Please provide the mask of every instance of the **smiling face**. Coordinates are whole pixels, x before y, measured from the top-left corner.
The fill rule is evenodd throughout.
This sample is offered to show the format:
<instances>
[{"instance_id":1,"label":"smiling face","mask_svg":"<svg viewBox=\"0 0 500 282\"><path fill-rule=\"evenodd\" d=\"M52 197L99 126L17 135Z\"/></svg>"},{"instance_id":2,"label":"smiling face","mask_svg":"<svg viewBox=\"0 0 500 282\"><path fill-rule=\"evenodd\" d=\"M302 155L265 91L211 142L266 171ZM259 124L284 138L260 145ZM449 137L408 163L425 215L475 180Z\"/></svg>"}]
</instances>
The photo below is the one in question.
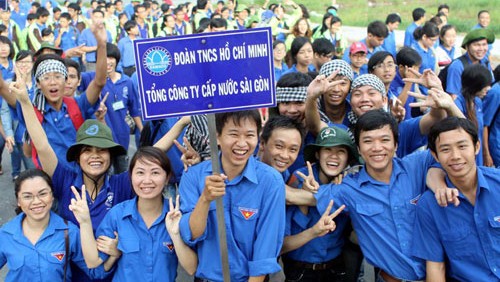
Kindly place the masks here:
<instances>
[{"instance_id":1,"label":"smiling face","mask_svg":"<svg viewBox=\"0 0 500 282\"><path fill-rule=\"evenodd\" d=\"M344 103L349 92L351 83L349 79L347 77L343 76L337 76L332 80L337 81L341 81L340 83L335 85L328 90L330 91L325 92L323 95L324 102L329 106L338 106Z\"/></svg>"},{"instance_id":2,"label":"smiling face","mask_svg":"<svg viewBox=\"0 0 500 282\"><path fill-rule=\"evenodd\" d=\"M477 154L479 153L480 145L479 140L475 145L469 134L461 128L443 132L441 132L436 140L436 153L432 153L447 173L451 180L456 179L465 178L475 174L476 168L476 163L475 159Z\"/></svg>"},{"instance_id":3,"label":"smiling face","mask_svg":"<svg viewBox=\"0 0 500 282\"><path fill-rule=\"evenodd\" d=\"M138 159L133 168L131 172L131 180L134 191L140 199L154 199L162 197L162 193L163 189L168 182L169 178L167 173L159 164L147 159Z\"/></svg>"},{"instance_id":4,"label":"smiling face","mask_svg":"<svg viewBox=\"0 0 500 282\"><path fill-rule=\"evenodd\" d=\"M222 129L220 134L218 134L217 139L222 154L221 158L222 166L225 171L231 170L236 176L243 170L248 160L253 154L258 142L258 135L257 126L254 121L244 117L237 125L232 119L227 120Z\"/></svg>"},{"instance_id":5,"label":"smiling face","mask_svg":"<svg viewBox=\"0 0 500 282\"><path fill-rule=\"evenodd\" d=\"M309 27L308 23L306 19L300 19L298 23L297 24L298 36L305 36L306 32L308 31Z\"/></svg>"},{"instance_id":6,"label":"smiling face","mask_svg":"<svg viewBox=\"0 0 500 282\"><path fill-rule=\"evenodd\" d=\"M305 119L305 102L295 101L292 101L288 102L283 102L278 104L278 106L279 114L290 118L295 120L300 123L303 123Z\"/></svg>"},{"instance_id":7,"label":"smiling face","mask_svg":"<svg viewBox=\"0 0 500 282\"><path fill-rule=\"evenodd\" d=\"M489 26L490 22L490 14L487 12L483 12L479 15L478 19L478 23L482 26L481 27L485 28Z\"/></svg>"},{"instance_id":8,"label":"smiling face","mask_svg":"<svg viewBox=\"0 0 500 282\"><path fill-rule=\"evenodd\" d=\"M328 180L340 174L344 170L347 165L349 156L348 151L345 147L341 146L334 147L323 147L316 153L316 157L320 165L321 171L326 177Z\"/></svg>"},{"instance_id":9,"label":"smiling face","mask_svg":"<svg viewBox=\"0 0 500 282\"><path fill-rule=\"evenodd\" d=\"M354 89L351 93L351 107L355 114L359 117L370 110L379 109L383 108L387 103L387 97L382 95L380 92L371 86L365 85Z\"/></svg>"},{"instance_id":10,"label":"smiling face","mask_svg":"<svg viewBox=\"0 0 500 282\"><path fill-rule=\"evenodd\" d=\"M107 57L107 70L106 68L107 74L108 76L112 75L116 70L116 67L117 63L116 58L112 57Z\"/></svg>"},{"instance_id":11,"label":"smiling face","mask_svg":"<svg viewBox=\"0 0 500 282\"><path fill-rule=\"evenodd\" d=\"M273 167L281 173L288 169L295 161L301 148L301 136L299 131L295 129L283 128L276 128L271 134L266 143L262 141L260 146L263 153L261 161Z\"/></svg>"},{"instance_id":12,"label":"smiling face","mask_svg":"<svg viewBox=\"0 0 500 282\"><path fill-rule=\"evenodd\" d=\"M28 56L24 58L15 62L15 68L16 68L22 73L31 73L33 66L33 58L32 56Z\"/></svg>"},{"instance_id":13,"label":"smiling face","mask_svg":"<svg viewBox=\"0 0 500 282\"><path fill-rule=\"evenodd\" d=\"M78 162L83 172L91 178L95 179L101 176L106 173L109 168L111 163L111 159L109 150L107 149L100 148L88 146L83 146L81 149L80 154L78 158Z\"/></svg>"},{"instance_id":14,"label":"smiling face","mask_svg":"<svg viewBox=\"0 0 500 282\"><path fill-rule=\"evenodd\" d=\"M392 56L387 56L383 61L383 62L378 64L374 66L373 72L386 86L390 84L394 79L396 74L396 65Z\"/></svg>"},{"instance_id":15,"label":"smiling face","mask_svg":"<svg viewBox=\"0 0 500 282\"><path fill-rule=\"evenodd\" d=\"M467 45L467 51L469 55L473 61L479 61L483 59L486 55L488 48L488 44L486 39L482 39L471 43Z\"/></svg>"},{"instance_id":16,"label":"smiling face","mask_svg":"<svg viewBox=\"0 0 500 282\"><path fill-rule=\"evenodd\" d=\"M368 131L361 131L359 138L359 142L358 149L360 154L365 162L367 171L371 176L379 175L385 173L392 173L392 160L395 154L397 148L393 134L389 125L382 126L382 128Z\"/></svg>"},{"instance_id":17,"label":"smiling face","mask_svg":"<svg viewBox=\"0 0 500 282\"><path fill-rule=\"evenodd\" d=\"M36 177L26 179L21 183L19 191L17 195L17 204L30 220L38 221L47 220L54 200L51 189L48 183L41 177L38 176Z\"/></svg>"}]
</instances>

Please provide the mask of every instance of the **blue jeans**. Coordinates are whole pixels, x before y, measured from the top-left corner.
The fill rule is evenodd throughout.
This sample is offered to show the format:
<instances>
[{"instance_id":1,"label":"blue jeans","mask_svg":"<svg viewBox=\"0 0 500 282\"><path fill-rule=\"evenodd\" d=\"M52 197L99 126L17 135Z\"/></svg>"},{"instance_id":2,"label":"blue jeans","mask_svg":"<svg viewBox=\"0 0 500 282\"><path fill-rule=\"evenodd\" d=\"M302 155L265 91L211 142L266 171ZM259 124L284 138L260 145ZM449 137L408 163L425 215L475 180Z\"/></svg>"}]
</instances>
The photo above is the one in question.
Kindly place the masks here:
<instances>
[{"instance_id":1,"label":"blue jeans","mask_svg":"<svg viewBox=\"0 0 500 282\"><path fill-rule=\"evenodd\" d=\"M23 162L25 169L31 169L35 168L35 167L31 158L26 157L23 152L23 143L19 143L17 141L11 154L12 178L13 177L15 177L19 175L21 171L21 166Z\"/></svg>"}]
</instances>

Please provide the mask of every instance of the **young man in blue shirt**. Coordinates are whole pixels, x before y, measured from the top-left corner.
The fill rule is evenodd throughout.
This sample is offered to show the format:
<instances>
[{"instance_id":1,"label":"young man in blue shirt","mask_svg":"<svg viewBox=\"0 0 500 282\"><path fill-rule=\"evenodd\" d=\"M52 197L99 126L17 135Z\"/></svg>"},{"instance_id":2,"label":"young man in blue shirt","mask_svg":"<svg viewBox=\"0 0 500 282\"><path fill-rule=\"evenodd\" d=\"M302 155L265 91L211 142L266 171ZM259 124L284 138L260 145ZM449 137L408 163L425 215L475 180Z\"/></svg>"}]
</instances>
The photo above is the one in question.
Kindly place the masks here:
<instances>
[{"instance_id":1,"label":"young man in blue shirt","mask_svg":"<svg viewBox=\"0 0 500 282\"><path fill-rule=\"evenodd\" d=\"M439 162L446 173L446 183L450 190L458 190L459 205L445 207L439 206L435 199L434 194L430 191L425 192L418 202L416 213L416 221L412 252L416 257L426 260L426 281L445 281L449 279L456 281L498 281L500 277L500 209L498 204L500 200L500 177L497 169L476 166L475 156L479 153L480 144L476 127L470 120L451 117L444 120L433 126L429 135L429 147L435 159Z\"/></svg>"},{"instance_id":2,"label":"young man in blue shirt","mask_svg":"<svg viewBox=\"0 0 500 282\"><path fill-rule=\"evenodd\" d=\"M382 45L382 48L393 55L393 57L396 57L396 51L397 53L396 44L396 39L395 30L397 30L401 22L401 18L398 14L394 13L390 13L387 17L385 22L387 26L389 32Z\"/></svg>"},{"instance_id":3,"label":"young man in blue shirt","mask_svg":"<svg viewBox=\"0 0 500 282\"><path fill-rule=\"evenodd\" d=\"M59 27L54 30L55 41L54 44L58 47L65 51L72 48L77 47L78 38L80 33L75 27L71 25L71 16L67 13L62 13L60 17L59 23ZM76 61L79 61L78 58L75 58Z\"/></svg>"},{"instance_id":4,"label":"young man in blue shirt","mask_svg":"<svg viewBox=\"0 0 500 282\"><path fill-rule=\"evenodd\" d=\"M300 189L293 191L287 190L287 202L303 205L317 205L318 211L323 212L332 198L336 207L344 204L349 215L359 240L360 246L367 261L379 269L378 278L384 281L397 281L392 279L399 279L412 281L424 279L425 273L423 261L412 257L411 253L413 225L415 218L416 203L425 189L425 174L433 162L432 156L427 152L421 152L410 155L402 159L394 158L398 142L398 126L396 120L388 113L381 110L373 110L360 117L356 125L355 137L359 152L366 163L359 173L347 176L340 185L328 184L320 187L318 193L314 195Z\"/></svg>"},{"instance_id":5,"label":"young man in blue shirt","mask_svg":"<svg viewBox=\"0 0 500 282\"><path fill-rule=\"evenodd\" d=\"M84 62L86 72L92 71L96 71L97 52L98 46L97 41L90 28L85 28L81 33L78 39L78 45L83 45L82 50L86 52ZM104 13L100 10L94 10L92 13L92 22L102 22L104 18ZM107 42L111 42L111 34L106 29Z\"/></svg>"},{"instance_id":6,"label":"young man in blue shirt","mask_svg":"<svg viewBox=\"0 0 500 282\"><path fill-rule=\"evenodd\" d=\"M133 20L128 20L124 25L124 29L128 35L119 40L117 45L121 55L121 59L118 64L118 70L122 70L124 74L130 77L136 71L135 62L135 58L133 46L133 41L139 37L139 31L137 23Z\"/></svg>"},{"instance_id":7,"label":"young man in blue shirt","mask_svg":"<svg viewBox=\"0 0 500 282\"><path fill-rule=\"evenodd\" d=\"M206 161L192 167L183 176L180 183L181 209L184 215L180 223L181 236L187 244L197 249L199 261L196 273L197 281L223 281L215 204L215 198L223 197L229 259L230 281L263 281L266 275L281 270L277 260L283 241L285 226L285 185L281 175L274 169L252 157L258 142L258 136L261 126L261 118L257 110L226 113L216 114L217 140L220 147L221 174L214 175L210 161Z\"/></svg>"},{"instance_id":8,"label":"young man in blue shirt","mask_svg":"<svg viewBox=\"0 0 500 282\"><path fill-rule=\"evenodd\" d=\"M133 86L132 80L127 76L117 71L117 65L120 60L121 55L117 46L111 43L107 43L106 47L107 51L107 78L106 83L101 92L101 97L108 95L105 103L108 110L105 116L106 123L112 130L114 141L120 144L125 148L129 148L130 134L130 128L125 119L128 112L141 132L142 128L142 122L139 111L140 107L137 91Z\"/></svg>"},{"instance_id":9,"label":"young man in blue shirt","mask_svg":"<svg viewBox=\"0 0 500 282\"><path fill-rule=\"evenodd\" d=\"M389 32L387 26L383 22L379 21L373 21L368 25L367 30L367 37L361 41L367 48L367 54L366 58L368 59L376 52L384 50L382 45ZM347 48L345 51L342 59L349 63L351 62L349 57L350 53L350 48ZM360 73L368 73L368 69L365 64L361 69Z\"/></svg>"},{"instance_id":10,"label":"young man in blue shirt","mask_svg":"<svg viewBox=\"0 0 500 282\"><path fill-rule=\"evenodd\" d=\"M48 54L41 56L35 63L33 70L38 89L35 94L34 105L41 113L43 117L43 121L42 125L47 134L50 143L61 163L69 164L64 156L69 147L76 141L76 135L77 129L68 109L68 106L63 99L68 72L63 60L59 56ZM101 90L106 82L106 35L106 31L102 22L95 22L93 26L93 33L97 37L99 58L97 62L99 67L94 78L88 87L85 94L81 95L75 99L82 117L88 112L95 111L99 105L98 101ZM9 92L8 86L3 79L0 79L0 92L11 107L16 107L16 97ZM21 117L20 122L24 123L21 107L18 102L18 116Z\"/></svg>"},{"instance_id":11,"label":"young man in blue shirt","mask_svg":"<svg viewBox=\"0 0 500 282\"><path fill-rule=\"evenodd\" d=\"M415 29L420 26L424 23L426 19L425 15L426 11L422 8L417 8L413 10L412 14L413 20L414 22L406 29L405 34L404 42L404 46L410 47L416 41L414 38L413 34Z\"/></svg>"},{"instance_id":12,"label":"young man in blue shirt","mask_svg":"<svg viewBox=\"0 0 500 282\"><path fill-rule=\"evenodd\" d=\"M295 120L289 117L281 115L276 115L267 120L260 136L259 151L258 155L261 161L276 169L282 175L285 182L289 180L290 174L288 169L296 160L302 147L302 142L305 136L305 131L302 124Z\"/></svg>"},{"instance_id":13,"label":"young man in blue shirt","mask_svg":"<svg viewBox=\"0 0 500 282\"><path fill-rule=\"evenodd\" d=\"M406 113L404 119L410 119L410 118L422 115L419 108L411 108L409 104L415 101L414 97L408 95L409 91L415 92L415 85L411 82L406 82L402 80L405 78L414 78L415 74L409 69L419 72L418 71L422 62L422 58L420 56L417 51L409 47L402 47L396 56L397 69L396 70L396 75L391 83L389 88L391 92L395 94L404 106Z\"/></svg>"},{"instance_id":14,"label":"young man in blue shirt","mask_svg":"<svg viewBox=\"0 0 500 282\"><path fill-rule=\"evenodd\" d=\"M462 47L468 51L464 54L469 64L474 64L478 63L483 65L491 71L492 69L487 57L488 48L488 44L492 44L495 40L495 37L492 31L488 29L476 29L469 32L465 37L462 43ZM449 65L446 80L446 92L455 95L461 95L462 84L461 83L461 76L465 67L461 60L455 60Z\"/></svg>"}]
</instances>

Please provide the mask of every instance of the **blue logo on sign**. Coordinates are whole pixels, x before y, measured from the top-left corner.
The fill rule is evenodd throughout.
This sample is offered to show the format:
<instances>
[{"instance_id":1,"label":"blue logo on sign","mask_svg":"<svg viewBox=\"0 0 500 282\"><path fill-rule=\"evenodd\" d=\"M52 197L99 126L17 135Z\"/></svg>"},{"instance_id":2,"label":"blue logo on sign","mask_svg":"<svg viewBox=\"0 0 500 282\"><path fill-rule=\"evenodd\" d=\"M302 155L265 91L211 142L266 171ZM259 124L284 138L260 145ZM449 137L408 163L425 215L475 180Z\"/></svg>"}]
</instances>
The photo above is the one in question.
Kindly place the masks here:
<instances>
[{"instance_id":1,"label":"blue logo on sign","mask_svg":"<svg viewBox=\"0 0 500 282\"><path fill-rule=\"evenodd\" d=\"M97 134L99 130L98 126L96 125L91 125L90 127L86 129L85 133L88 135L92 135L92 136Z\"/></svg>"},{"instance_id":2,"label":"blue logo on sign","mask_svg":"<svg viewBox=\"0 0 500 282\"><path fill-rule=\"evenodd\" d=\"M171 55L168 50L162 47L157 46L149 49L144 53L143 58L143 65L148 73L155 76L159 76L167 73L170 69L172 65L172 59Z\"/></svg>"}]
</instances>

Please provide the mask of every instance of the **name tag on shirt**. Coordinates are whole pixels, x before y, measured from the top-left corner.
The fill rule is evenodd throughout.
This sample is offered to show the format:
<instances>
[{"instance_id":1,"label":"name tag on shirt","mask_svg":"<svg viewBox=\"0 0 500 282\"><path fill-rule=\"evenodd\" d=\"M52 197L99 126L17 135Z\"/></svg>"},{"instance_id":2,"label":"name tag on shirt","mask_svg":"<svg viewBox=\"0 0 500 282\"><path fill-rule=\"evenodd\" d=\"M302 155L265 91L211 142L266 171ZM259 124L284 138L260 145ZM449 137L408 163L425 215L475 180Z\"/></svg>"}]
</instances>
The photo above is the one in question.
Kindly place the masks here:
<instances>
[{"instance_id":1,"label":"name tag on shirt","mask_svg":"<svg viewBox=\"0 0 500 282\"><path fill-rule=\"evenodd\" d=\"M121 101L114 102L112 105L114 111L117 111L125 108L123 101L119 100Z\"/></svg>"}]
</instances>

